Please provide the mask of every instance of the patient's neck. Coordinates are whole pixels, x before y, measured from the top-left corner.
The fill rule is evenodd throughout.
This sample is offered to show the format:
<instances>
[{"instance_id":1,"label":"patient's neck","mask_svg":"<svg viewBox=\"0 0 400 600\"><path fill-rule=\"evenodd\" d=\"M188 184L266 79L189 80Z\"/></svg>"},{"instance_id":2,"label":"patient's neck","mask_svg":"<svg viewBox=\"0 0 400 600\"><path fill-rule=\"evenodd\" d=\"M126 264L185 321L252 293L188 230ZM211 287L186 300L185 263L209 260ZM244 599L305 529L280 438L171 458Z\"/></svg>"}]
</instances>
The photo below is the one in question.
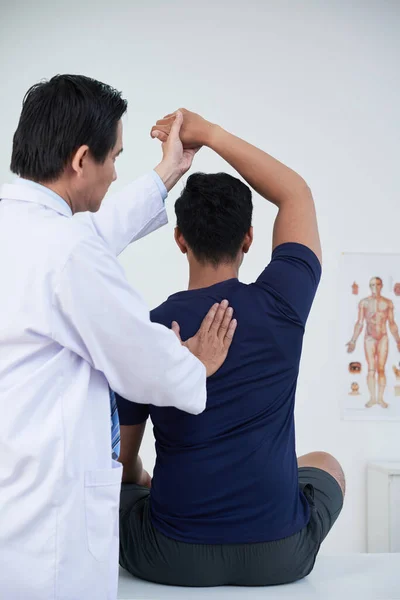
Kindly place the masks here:
<instances>
[{"instance_id":1,"label":"patient's neck","mask_svg":"<svg viewBox=\"0 0 400 600\"><path fill-rule=\"evenodd\" d=\"M217 266L210 264L203 264L193 260L189 260L189 284L188 289L190 290L199 289L211 286L233 278L238 278L239 269L237 263L224 263Z\"/></svg>"}]
</instances>

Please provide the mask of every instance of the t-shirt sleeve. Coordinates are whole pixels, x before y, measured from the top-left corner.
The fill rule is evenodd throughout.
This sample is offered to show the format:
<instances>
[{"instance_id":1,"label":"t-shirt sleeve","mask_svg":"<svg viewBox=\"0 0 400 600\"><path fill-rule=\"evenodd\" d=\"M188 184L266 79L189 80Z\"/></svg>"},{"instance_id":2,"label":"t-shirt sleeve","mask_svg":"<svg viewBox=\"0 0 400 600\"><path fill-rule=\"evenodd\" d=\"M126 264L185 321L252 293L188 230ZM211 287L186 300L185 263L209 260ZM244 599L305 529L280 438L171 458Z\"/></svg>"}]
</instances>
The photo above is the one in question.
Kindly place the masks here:
<instances>
[{"instance_id":1,"label":"t-shirt sleeve","mask_svg":"<svg viewBox=\"0 0 400 600\"><path fill-rule=\"evenodd\" d=\"M304 245L296 243L285 243L274 248L271 261L256 281L256 285L271 293L281 303L285 305L287 315L303 326L305 325L316 293L321 276L321 264L314 252Z\"/></svg>"},{"instance_id":2,"label":"t-shirt sleeve","mask_svg":"<svg viewBox=\"0 0 400 600\"><path fill-rule=\"evenodd\" d=\"M120 425L138 425L145 422L148 418L149 414L149 405L145 404L140 404L133 402L127 400L116 394L116 398L118 410Z\"/></svg>"}]
</instances>

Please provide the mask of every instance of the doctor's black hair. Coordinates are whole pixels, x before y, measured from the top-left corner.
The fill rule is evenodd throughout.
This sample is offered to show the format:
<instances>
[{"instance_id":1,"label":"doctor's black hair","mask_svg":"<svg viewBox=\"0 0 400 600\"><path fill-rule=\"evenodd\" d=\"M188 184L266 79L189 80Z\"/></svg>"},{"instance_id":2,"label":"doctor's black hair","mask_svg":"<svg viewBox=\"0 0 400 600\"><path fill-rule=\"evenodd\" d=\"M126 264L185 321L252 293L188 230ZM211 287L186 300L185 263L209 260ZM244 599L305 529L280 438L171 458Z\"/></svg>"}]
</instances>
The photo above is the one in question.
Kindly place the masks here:
<instances>
[{"instance_id":1,"label":"doctor's black hair","mask_svg":"<svg viewBox=\"0 0 400 600\"><path fill-rule=\"evenodd\" d=\"M32 86L25 95L19 122L14 136L10 169L14 173L24 178L39 182L50 182L59 178L68 162L79 147L86 144L89 148L92 156L96 162L102 163L115 145L117 138L117 124L127 109L127 102L115 88L83 75L56 75L48 81L43 81Z\"/></svg>"},{"instance_id":2,"label":"doctor's black hair","mask_svg":"<svg viewBox=\"0 0 400 600\"><path fill-rule=\"evenodd\" d=\"M229 263L234 261L240 249L246 234L251 226L253 209L251 189L237 178L225 173L212 174L196 173L190 176L183 191L175 204L175 209L177 220L177 226L197 260L202 263L210 263L216 266L222 263Z\"/></svg>"}]
</instances>

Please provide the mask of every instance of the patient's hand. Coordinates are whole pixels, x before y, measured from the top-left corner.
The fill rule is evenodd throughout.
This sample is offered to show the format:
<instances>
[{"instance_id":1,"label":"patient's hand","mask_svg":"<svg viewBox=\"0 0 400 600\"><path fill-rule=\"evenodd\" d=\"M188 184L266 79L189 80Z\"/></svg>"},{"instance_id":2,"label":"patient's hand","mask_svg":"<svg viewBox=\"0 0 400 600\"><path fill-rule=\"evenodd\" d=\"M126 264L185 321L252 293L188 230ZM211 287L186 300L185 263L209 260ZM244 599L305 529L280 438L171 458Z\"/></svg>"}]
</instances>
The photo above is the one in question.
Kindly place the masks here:
<instances>
[{"instance_id":1,"label":"patient's hand","mask_svg":"<svg viewBox=\"0 0 400 600\"><path fill-rule=\"evenodd\" d=\"M190 148L184 147L180 137L180 132L183 121L183 115L179 110L172 120L168 135L162 134L155 131L153 137L157 137L163 142L162 147L163 159L159 165L155 169L155 170L164 183L167 190L170 191L181 177L191 167L194 156L199 148L194 147Z\"/></svg>"},{"instance_id":2,"label":"patient's hand","mask_svg":"<svg viewBox=\"0 0 400 600\"><path fill-rule=\"evenodd\" d=\"M227 357L228 351L233 339L237 324L236 319L233 319L233 309L228 306L228 300L223 300L220 305L214 304L204 319L201 326L196 335L183 342L180 337L180 332L178 323L172 322L172 329L183 344L205 365L208 377L214 374L222 365Z\"/></svg>"},{"instance_id":3,"label":"patient's hand","mask_svg":"<svg viewBox=\"0 0 400 600\"><path fill-rule=\"evenodd\" d=\"M210 146L212 135L215 130L216 126L199 115L183 108L177 110L183 115L183 123L180 130L180 138L185 149L197 149L203 145ZM157 121L156 125L152 127L151 134L152 137L158 137L162 142L166 142L175 119L176 112L165 116L163 119Z\"/></svg>"}]
</instances>

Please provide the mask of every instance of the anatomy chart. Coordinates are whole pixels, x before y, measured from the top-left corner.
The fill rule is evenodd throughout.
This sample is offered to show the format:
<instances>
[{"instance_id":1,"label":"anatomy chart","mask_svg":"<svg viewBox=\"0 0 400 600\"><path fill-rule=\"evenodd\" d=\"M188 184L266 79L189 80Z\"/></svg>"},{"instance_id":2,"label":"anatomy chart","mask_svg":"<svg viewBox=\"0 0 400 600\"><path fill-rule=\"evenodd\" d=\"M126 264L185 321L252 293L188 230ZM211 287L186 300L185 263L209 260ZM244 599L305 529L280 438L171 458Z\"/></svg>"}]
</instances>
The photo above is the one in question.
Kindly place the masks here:
<instances>
[{"instance_id":1,"label":"anatomy chart","mask_svg":"<svg viewBox=\"0 0 400 600\"><path fill-rule=\"evenodd\" d=\"M341 371L340 382L340 395L342 402L342 415L344 419L381 420L400 420L400 255L388 254L342 254L340 273L340 301L339 324L341 351L339 367Z\"/></svg>"}]
</instances>

